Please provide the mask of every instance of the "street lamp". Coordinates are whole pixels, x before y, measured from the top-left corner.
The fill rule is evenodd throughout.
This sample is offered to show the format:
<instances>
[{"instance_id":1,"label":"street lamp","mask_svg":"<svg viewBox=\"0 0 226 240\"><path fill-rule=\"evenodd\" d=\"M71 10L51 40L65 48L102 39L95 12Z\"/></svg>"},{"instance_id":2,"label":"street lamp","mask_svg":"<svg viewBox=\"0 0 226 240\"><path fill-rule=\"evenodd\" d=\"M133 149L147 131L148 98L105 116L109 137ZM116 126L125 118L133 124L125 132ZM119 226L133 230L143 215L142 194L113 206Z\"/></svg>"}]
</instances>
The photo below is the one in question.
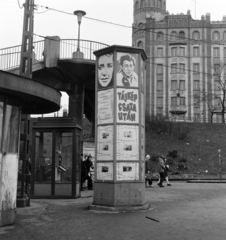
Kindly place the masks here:
<instances>
[{"instance_id":1,"label":"street lamp","mask_svg":"<svg viewBox=\"0 0 226 240\"><path fill-rule=\"evenodd\" d=\"M80 27L82 19L82 17L86 15L86 12L81 10L74 11L74 14L77 15L78 25L79 25L78 34L78 44L77 51L80 51Z\"/></svg>"}]
</instances>

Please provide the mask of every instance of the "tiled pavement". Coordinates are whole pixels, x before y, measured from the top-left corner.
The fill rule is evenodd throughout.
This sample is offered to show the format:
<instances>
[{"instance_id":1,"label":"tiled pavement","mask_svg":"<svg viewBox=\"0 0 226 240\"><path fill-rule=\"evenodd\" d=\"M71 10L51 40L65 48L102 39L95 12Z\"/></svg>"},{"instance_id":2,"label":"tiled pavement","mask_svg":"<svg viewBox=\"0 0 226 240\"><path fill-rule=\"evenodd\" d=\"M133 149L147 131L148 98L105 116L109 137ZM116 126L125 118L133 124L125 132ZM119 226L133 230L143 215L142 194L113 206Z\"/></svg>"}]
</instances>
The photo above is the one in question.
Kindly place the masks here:
<instances>
[{"instance_id":1,"label":"tiled pavement","mask_svg":"<svg viewBox=\"0 0 226 240\"><path fill-rule=\"evenodd\" d=\"M0 240L40 240L59 240L69 239L78 240L141 240L205 240L222 240L226 239L226 184L210 183L198 183L172 182L172 186L169 187L159 188L154 181L154 187L150 188L146 188L146 199L150 204L150 209L146 211L125 213L106 213L89 211L88 207L92 202L93 191L86 191L82 192L82 198L71 200L31 200L31 207L17 209L17 214L16 225L7 227L0 228Z\"/></svg>"}]
</instances>

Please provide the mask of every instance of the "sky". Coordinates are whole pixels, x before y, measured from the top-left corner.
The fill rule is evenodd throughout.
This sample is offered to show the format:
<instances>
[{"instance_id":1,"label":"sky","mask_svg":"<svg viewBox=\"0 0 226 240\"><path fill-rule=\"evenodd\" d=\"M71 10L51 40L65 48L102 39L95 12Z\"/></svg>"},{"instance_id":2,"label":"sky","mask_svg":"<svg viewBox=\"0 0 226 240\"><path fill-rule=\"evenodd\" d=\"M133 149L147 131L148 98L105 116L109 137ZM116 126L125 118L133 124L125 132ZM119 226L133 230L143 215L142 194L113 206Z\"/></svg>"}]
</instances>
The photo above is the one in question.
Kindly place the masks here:
<instances>
[{"instance_id":1,"label":"sky","mask_svg":"<svg viewBox=\"0 0 226 240\"><path fill-rule=\"evenodd\" d=\"M77 16L73 15L74 10L82 10L86 12L86 16L82 19L81 28L81 39L95 41L111 45L123 45L132 46L132 32L131 28L133 20L133 0L35 0L35 4L39 5L34 16L34 33L43 36L58 36L62 39L77 39L78 35L78 31ZM25 1L26 0L0 0L0 49L17 45L21 45L22 37L23 18L24 10L20 8ZM226 15L226 0L217 0L213 1L207 0L167 0L167 9L170 14L177 14L182 13L186 14L190 9L193 19L201 19L201 15L211 14L211 20L222 20L223 16ZM107 22L123 25L128 27L122 27L111 24L89 19L87 18L91 18ZM60 13L56 11L46 9L46 7L66 12L67 13ZM34 36L34 41L39 41L44 39ZM62 104L63 105L67 105L65 95Z\"/></svg>"},{"instance_id":2,"label":"sky","mask_svg":"<svg viewBox=\"0 0 226 240\"><path fill-rule=\"evenodd\" d=\"M44 36L58 36L63 39L71 38L74 39L78 37L78 30L77 17L71 14L76 10L82 10L86 12L86 17L92 18L123 25L130 27L132 26L133 18L133 0L35 0L35 4L63 11L70 14L65 14L50 10L46 11L46 8L38 7L34 17L34 33ZM0 49L21 44L22 36L23 17L24 11L19 8L26 0L0 0L0 28L1 32L0 43ZM116 26L110 24L84 18L83 17L81 27L81 39L91 40L104 43L111 45L115 44L120 45L131 45L131 28L127 28ZM196 12L195 9L195 0L167 0L167 10L171 13L169 14L186 13L190 8L193 18L200 19L202 15L206 15L206 13L211 13L211 20L222 20L224 14L226 15L226 0L217 0L213 1L207 0L196 0ZM34 37L34 41L41 40L37 37Z\"/></svg>"}]
</instances>

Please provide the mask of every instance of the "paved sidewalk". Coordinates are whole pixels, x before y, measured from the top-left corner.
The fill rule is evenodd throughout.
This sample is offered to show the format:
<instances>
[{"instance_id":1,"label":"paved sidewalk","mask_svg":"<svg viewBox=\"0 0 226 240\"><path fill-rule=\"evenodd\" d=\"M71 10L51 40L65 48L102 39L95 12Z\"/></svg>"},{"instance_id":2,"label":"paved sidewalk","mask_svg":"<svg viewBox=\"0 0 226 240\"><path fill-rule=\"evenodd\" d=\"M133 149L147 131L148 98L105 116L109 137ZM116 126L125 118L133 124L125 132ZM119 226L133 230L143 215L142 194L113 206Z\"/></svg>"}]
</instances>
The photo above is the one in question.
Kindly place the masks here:
<instances>
[{"instance_id":1,"label":"paved sidewalk","mask_svg":"<svg viewBox=\"0 0 226 240\"><path fill-rule=\"evenodd\" d=\"M31 200L31 207L18 209L16 224L8 227L0 228L0 239L3 240L65 240L132 240L221 240L226 239L226 184L173 182L171 187L158 188L154 181L154 188L146 188L146 199L150 204L150 209L146 211L125 213L106 213L89 211L88 207L92 202L93 191L86 191L82 192L82 198L71 200Z\"/></svg>"}]
</instances>

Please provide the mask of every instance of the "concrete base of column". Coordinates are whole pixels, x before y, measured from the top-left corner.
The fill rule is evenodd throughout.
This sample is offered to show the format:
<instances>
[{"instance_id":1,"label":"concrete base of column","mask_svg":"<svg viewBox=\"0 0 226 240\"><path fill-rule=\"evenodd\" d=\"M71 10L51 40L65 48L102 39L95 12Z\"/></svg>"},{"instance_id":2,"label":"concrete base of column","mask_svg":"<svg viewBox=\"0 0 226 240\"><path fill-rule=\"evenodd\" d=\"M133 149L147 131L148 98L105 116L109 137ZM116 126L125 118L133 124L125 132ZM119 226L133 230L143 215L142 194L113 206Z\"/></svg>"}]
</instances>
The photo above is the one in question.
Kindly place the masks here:
<instances>
[{"instance_id":1,"label":"concrete base of column","mask_svg":"<svg viewBox=\"0 0 226 240\"><path fill-rule=\"evenodd\" d=\"M89 210L97 211L108 212L132 212L146 210L150 207L150 204L148 203L144 203L143 205L139 206L111 206L95 205L93 204L89 206Z\"/></svg>"},{"instance_id":2,"label":"concrete base of column","mask_svg":"<svg viewBox=\"0 0 226 240\"><path fill-rule=\"evenodd\" d=\"M144 182L116 182L118 183L110 182L94 182L94 196L92 205L88 208L91 210L102 211L114 212L137 211L144 210L149 208L149 204L145 200L145 186Z\"/></svg>"},{"instance_id":3,"label":"concrete base of column","mask_svg":"<svg viewBox=\"0 0 226 240\"><path fill-rule=\"evenodd\" d=\"M10 209L6 210L1 210L0 213L0 227L14 224L15 223L16 213L16 209Z\"/></svg>"}]
</instances>

